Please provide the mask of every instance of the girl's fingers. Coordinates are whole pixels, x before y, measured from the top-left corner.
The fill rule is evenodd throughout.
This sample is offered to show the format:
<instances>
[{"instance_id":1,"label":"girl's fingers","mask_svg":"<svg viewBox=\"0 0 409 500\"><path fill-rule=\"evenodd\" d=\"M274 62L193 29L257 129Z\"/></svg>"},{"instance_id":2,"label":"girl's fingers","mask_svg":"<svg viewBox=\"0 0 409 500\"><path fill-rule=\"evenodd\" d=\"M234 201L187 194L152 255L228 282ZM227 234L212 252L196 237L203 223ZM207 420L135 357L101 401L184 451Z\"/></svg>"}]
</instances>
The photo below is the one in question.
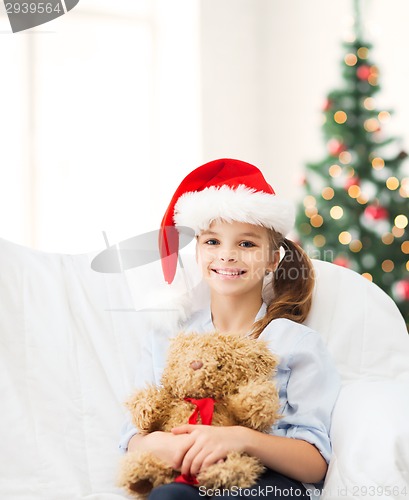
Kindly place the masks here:
<instances>
[{"instance_id":1,"label":"girl's fingers","mask_svg":"<svg viewBox=\"0 0 409 500\"><path fill-rule=\"evenodd\" d=\"M215 463L224 461L225 457L224 447L217 446L217 443L220 445L219 438L220 440L219 428L212 428L207 426L187 424L175 427L171 430L174 435L189 435L193 440L189 445L187 450L182 460L181 467L181 473L185 475L197 475L201 469L205 468ZM219 451L214 450L217 447Z\"/></svg>"},{"instance_id":2,"label":"girl's fingers","mask_svg":"<svg viewBox=\"0 0 409 500\"><path fill-rule=\"evenodd\" d=\"M171 429L171 432L174 434L181 434L193 432L191 431L194 430L195 426L190 424L183 424L185 425L178 426Z\"/></svg>"},{"instance_id":3,"label":"girl's fingers","mask_svg":"<svg viewBox=\"0 0 409 500\"><path fill-rule=\"evenodd\" d=\"M203 463L207 456L207 455L204 449L201 452L196 455L192 461L190 468L190 474L196 476L200 471L202 469Z\"/></svg>"},{"instance_id":4,"label":"girl's fingers","mask_svg":"<svg viewBox=\"0 0 409 500\"><path fill-rule=\"evenodd\" d=\"M182 462L181 473L186 475L190 475L191 473L191 466L193 461L197 455L200 451L200 447L198 450L197 446L193 445L187 452L184 457Z\"/></svg>"},{"instance_id":5,"label":"girl's fingers","mask_svg":"<svg viewBox=\"0 0 409 500\"><path fill-rule=\"evenodd\" d=\"M224 462L224 458L220 458L220 455L215 453L210 453L212 454L207 455L202 462L200 471L201 470L203 470L212 465L216 463L222 463Z\"/></svg>"},{"instance_id":6,"label":"girl's fingers","mask_svg":"<svg viewBox=\"0 0 409 500\"><path fill-rule=\"evenodd\" d=\"M225 458L220 458L220 454L212 451L212 452L203 448L203 449L198 452L194 454L193 458L188 456L188 461L186 464L186 468L184 473L196 476L199 472L216 463L223 463ZM189 467L187 464L189 462Z\"/></svg>"}]
</instances>

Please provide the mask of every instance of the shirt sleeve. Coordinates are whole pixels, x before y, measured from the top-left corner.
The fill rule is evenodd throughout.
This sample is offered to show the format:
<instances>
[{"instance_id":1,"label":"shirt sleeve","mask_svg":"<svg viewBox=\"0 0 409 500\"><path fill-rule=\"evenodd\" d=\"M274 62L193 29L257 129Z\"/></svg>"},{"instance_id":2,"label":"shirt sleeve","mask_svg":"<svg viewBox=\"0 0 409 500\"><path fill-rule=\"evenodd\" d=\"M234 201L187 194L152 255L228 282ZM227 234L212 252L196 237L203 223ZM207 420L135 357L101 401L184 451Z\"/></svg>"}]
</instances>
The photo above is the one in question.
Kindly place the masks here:
<instances>
[{"instance_id":1,"label":"shirt sleeve","mask_svg":"<svg viewBox=\"0 0 409 500\"><path fill-rule=\"evenodd\" d=\"M134 435L138 433L138 432L134 425L132 424L130 416L128 415L126 420L123 425L121 432L119 445L119 449L122 454L124 454L127 452L128 446L130 440Z\"/></svg>"},{"instance_id":2,"label":"shirt sleeve","mask_svg":"<svg viewBox=\"0 0 409 500\"><path fill-rule=\"evenodd\" d=\"M142 339L140 351L138 357L139 362L136 364L135 370L134 391L141 389L146 386L147 383L155 383L155 379L153 363L153 332L152 334L148 334ZM127 452L130 439L138 432L135 426L133 425L130 413L127 412L126 418L123 424L120 435L119 448L120 452L124 454Z\"/></svg>"},{"instance_id":3,"label":"shirt sleeve","mask_svg":"<svg viewBox=\"0 0 409 500\"><path fill-rule=\"evenodd\" d=\"M288 368L290 372L287 388L287 402L283 410L283 418L278 421L277 427L273 427L273 434L304 440L316 446L328 464L331 456L332 450L329 434L330 430L332 412L341 387L341 379L330 355L322 339L318 333L311 331L305 334L297 343L288 359Z\"/></svg>"}]
</instances>

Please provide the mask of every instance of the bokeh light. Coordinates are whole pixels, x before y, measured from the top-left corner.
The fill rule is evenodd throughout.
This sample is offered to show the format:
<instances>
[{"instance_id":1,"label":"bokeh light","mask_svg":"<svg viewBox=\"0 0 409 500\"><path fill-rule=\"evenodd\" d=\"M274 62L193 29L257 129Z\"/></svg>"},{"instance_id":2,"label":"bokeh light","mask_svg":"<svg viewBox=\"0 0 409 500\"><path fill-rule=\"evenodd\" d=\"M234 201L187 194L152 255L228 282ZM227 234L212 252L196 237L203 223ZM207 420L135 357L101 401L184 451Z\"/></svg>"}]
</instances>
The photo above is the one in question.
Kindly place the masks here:
<instances>
[{"instance_id":1,"label":"bokeh light","mask_svg":"<svg viewBox=\"0 0 409 500\"><path fill-rule=\"evenodd\" d=\"M409 254L409 241L404 241L401 245L401 249L403 253L408 254Z\"/></svg>"},{"instance_id":2,"label":"bokeh light","mask_svg":"<svg viewBox=\"0 0 409 500\"><path fill-rule=\"evenodd\" d=\"M341 244L347 245L351 242L352 238L351 234L347 231L344 231L340 233L338 238Z\"/></svg>"},{"instance_id":3,"label":"bokeh light","mask_svg":"<svg viewBox=\"0 0 409 500\"><path fill-rule=\"evenodd\" d=\"M342 124L346 122L347 120L347 114L343 111L337 111L334 115L334 121L339 124Z\"/></svg>"},{"instance_id":4,"label":"bokeh light","mask_svg":"<svg viewBox=\"0 0 409 500\"><path fill-rule=\"evenodd\" d=\"M396 217L394 221L396 227L402 229L406 228L406 227L408 224L408 219L405 215L401 214Z\"/></svg>"},{"instance_id":5,"label":"bokeh light","mask_svg":"<svg viewBox=\"0 0 409 500\"><path fill-rule=\"evenodd\" d=\"M373 132L377 131L380 127L379 128L379 123L377 119L375 118L370 118L364 121L364 127L367 132Z\"/></svg>"},{"instance_id":6,"label":"bokeh light","mask_svg":"<svg viewBox=\"0 0 409 500\"><path fill-rule=\"evenodd\" d=\"M350 152L346 151L339 153L339 159L341 163L346 164L350 163L352 158L352 156Z\"/></svg>"},{"instance_id":7,"label":"bokeh light","mask_svg":"<svg viewBox=\"0 0 409 500\"><path fill-rule=\"evenodd\" d=\"M382 111L378 114L378 118L381 123L385 123L389 121L390 117L390 113L386 111Z\"/></svg>"},{"instance_id":8,"label":"bokeh light","mask_svg":"<svg viewBox=\"0 0 409 500\"><path fill-rule=\"evenodd\" d=\"M389 272L393 271L394 267L394 264L392 260L388 259L387 259L383 261L381 267L382 265L382 270L389 273Z\"/></svg>"},{"instance_id":9,"label":"bokeh light","mask_svg":"<svg viewBox=\"0 0 409 500\"><path fill-rule=\"evenodd\" d=\"M388 189L393 190L394 190L398 189L399 185L399 180L395 177L389 177L386 181L386 185Z\"/></svg>"},{"instance_id":10,"label":"bokeh light","mask_svg":"<svg viewBox=\"0 0 409 500\"><path fill-rule=\"evenodd\" d=\"M333 219L337 220L343 217L343 208L339 206L333 206L330 210L330 214Z\"/></svg>"},{"instance_id":11,"label":"bokeh light","mask_svg":"<svg viewBox=\"0 0 409 500\"><path fill-rule=\"evenodd\" d=\"M361 192L361 190L359 186L357 185L353 185L348 188L348 193L351 198L358 198Z\"/></svg>"},{"instance_id":12,"label":"bokeh light","mask_svg":"<svg viewBox=\"0 0 409 500\"><path fill-rule=\"evenodd\" d=\"M357 50L357 54L360 59L366 59L368 57L369 53L369 49L366 47L361 47Z\"/></svg>"},{"instance_id":13,"label":"bokeh light","mask_svg":"<svg viewBox=\"0 0 409 500\"><path fill-rule=\"evenodd\" d=\"M349 66L354 66L357 62L357 57L356 55L352 53L348 53L344 58L345 63Z\"/></svg>"},{"instance_id":14,"label":"bokeh light","mask_svg":"<svg viewBox=\"0 0 409 500\"><path fill-rule=\"evenodd\" d=\"M403 236L405 232L405 229L403 228L399 228L395 226L392 229L392 231L393 235L397 238L399 238Z\"/></svg>"},{"instance_id":15,"label":"bokeh light","mask_svg":"<svg viewBox=\"0 0 409 500\"><path fill-rule=\"evenodd\" d=\"M329 187L325 187L322 191L322 197L326 200L331 200L334 196L334 192L333 188Z\"/></svg>"},{"instance_id":16,"label":"bokeh light","mask_svg":"<svg viewBox=\"0 0 409 500\"><path fill-rule=\"evenodd\" d=\"M359 252L362 248L362 242L359 240L352 240L350 244L349 245L350 250L355 253Z\"/></svg>"},{"instance_id":17,"label":"bokeh light","mask_svg":"<svg viewBox=\"0 0 409 500\"><path fill-rule=\"evenodd\" d=\"M376 104L375 99L371 97L367 97L364 101L364 107L368 110L374 110L376 106Z\"/></svg>"},{"instance_id":18,"label":"bokeh light","mask_svg":"<svg viewBox=\"0 0 409 500\"><path fill-rule=\"evenodd\" d=\"M310 224L314 227L318 227L322 226L323 222L323 219L321 215L314 215L310 220Z\"/></svg>"},{"instance_id":19,"label":"bokeh light","mask_svg":"<svg viewBox=\"0 0 409 500\"><path fill-rule=\"evenodd\" d=\"M341 175L342 171L342 167L336 164L333 164L329 169L329 173L331 177L338 177Z\"/></svg>"},{"instance_id":20,"label":"bokeh light","mask_svg":"<svg viewBox=\"0 0 409 500\"><path fill-rule=\"evenodd\" d=\"M391 233L386 233L384 234L383 234L381 239L384 244L389 245L393 243L394 239L394 235Z\"/></svg>"},{"instance_id":21,"label":"bokeh light","mask_svg":"<svg viewBox=\"0 0 409 500\"><path fill-rule=\"evenodd\" d=\"M383 158L379 157L374 157L372 161L372 167L376 170L380 170L385 166L385 162L384 162Z\"/></svg>"},{"instance_id":22,"label":"bokeh light","mask_svg":"<svg viewBox=\"0 0 409 500\"><path fill-rule=\"evenodd\" d=\"M322 247L325 245L326 241L326 240L325 236L321 235L317 235L313 238L313 242L316 247Z\"/></svg>"}]
</instances>

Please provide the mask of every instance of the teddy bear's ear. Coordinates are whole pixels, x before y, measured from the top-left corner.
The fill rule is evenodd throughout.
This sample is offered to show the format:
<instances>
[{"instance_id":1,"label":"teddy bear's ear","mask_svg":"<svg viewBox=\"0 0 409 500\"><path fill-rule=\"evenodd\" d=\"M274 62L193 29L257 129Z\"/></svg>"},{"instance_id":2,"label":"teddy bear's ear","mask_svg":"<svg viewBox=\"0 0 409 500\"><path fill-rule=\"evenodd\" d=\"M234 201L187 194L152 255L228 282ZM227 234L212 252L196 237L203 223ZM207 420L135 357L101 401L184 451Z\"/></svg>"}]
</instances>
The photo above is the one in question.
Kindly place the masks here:
<instances>
[{"instance_id":1,"label":"teddy bear's ear","mask_svg":"<svg viewBox=\"0 0 409 500\"><path fill-rule=\"evenodd\" d=\"M169 338L169 344L168 357L174 354L175 351L178 352L189 350L198 337L199 338L197 333L191 332L186 333L182 330L176 336Z\"/></svg>"},{"instance_id":2,"label":"teddy bear's ear","mask_svg":"<svg viewBox=\"0 0 409 500\"><path fill-rule=\"evenodd\" d=\"M278 356L272 353L269 348L267 342L259 339L256 340L252 339L241 339L244 340L243 345L238 348L243 359L247 359L251 368L256 374L263 375L267 375L275 373L279 360Z\"/></svg>"},{"instance_id":3,"label":"teddy bear's ear","mask_svg":"<svg viewBox=\"0 0 409 500\"><path fill-rule=\"evenodd\" d=\"M192 340L192 338L197 335L189 332L187 333L185 331L181 330L174 336L170 337L169 341L171 346L173 346L183 344Z\"/></svg>"}]
</instances>

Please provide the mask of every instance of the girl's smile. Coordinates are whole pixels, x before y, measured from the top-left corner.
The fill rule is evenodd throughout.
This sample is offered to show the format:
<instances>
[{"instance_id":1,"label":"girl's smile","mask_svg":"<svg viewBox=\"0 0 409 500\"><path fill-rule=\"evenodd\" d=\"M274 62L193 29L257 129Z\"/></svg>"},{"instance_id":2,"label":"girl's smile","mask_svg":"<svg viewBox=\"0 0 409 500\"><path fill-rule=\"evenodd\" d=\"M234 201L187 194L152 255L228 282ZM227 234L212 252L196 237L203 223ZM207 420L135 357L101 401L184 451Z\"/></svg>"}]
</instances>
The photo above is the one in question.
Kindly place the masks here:
<instances>
[{"instance_id":1,"label":"girl's smile","mask_svg":"<svg viewBox=\"0 0 409 500\"><path fill-rule=\"evenodd\" d=\"M241 269L233 268L215 268L211 270L216 274L222 279L233 279L241 277L242 275L246 273L246 271Z\"/></svg>"}]
</instances>

